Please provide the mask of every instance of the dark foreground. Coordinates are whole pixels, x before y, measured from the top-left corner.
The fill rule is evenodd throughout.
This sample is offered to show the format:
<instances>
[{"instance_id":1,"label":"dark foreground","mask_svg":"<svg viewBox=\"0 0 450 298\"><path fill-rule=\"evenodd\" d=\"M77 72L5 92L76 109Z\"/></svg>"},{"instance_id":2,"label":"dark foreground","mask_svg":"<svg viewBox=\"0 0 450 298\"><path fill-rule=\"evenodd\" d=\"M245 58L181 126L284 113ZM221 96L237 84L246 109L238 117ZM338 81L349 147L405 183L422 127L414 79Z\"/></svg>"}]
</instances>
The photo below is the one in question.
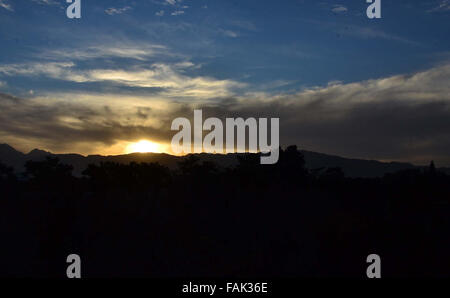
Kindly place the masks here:
<instances>
[{"instance_id":1,"label":"dark foreground","mask_svg":"<svg viewBox=\"0 0 450 298\"><path fill-rule=\"evenodd\" d=\"M0 236L0 276L66 277L66 257L70 254L79 254L82 260L83 277L331 277L349 277L366 278L366 257L373 252L381 256L383 277L450 277L450 177L437 171L432 164L428 169L414 169L387 175L382 178L346 178L338 168L306 171L302 156L294 146L282 152L278 165L261 166L257 155L244 156L236 169L220 169L210 161L201 163L193 157L180 163L178 171L172 171L157 164L125 164L105 163L87 168L83 178L72 177L72 167L63 165L54 159L27 163L25 176L17 177L6 166L0 166Z\"/></svg>"}]
</instances>

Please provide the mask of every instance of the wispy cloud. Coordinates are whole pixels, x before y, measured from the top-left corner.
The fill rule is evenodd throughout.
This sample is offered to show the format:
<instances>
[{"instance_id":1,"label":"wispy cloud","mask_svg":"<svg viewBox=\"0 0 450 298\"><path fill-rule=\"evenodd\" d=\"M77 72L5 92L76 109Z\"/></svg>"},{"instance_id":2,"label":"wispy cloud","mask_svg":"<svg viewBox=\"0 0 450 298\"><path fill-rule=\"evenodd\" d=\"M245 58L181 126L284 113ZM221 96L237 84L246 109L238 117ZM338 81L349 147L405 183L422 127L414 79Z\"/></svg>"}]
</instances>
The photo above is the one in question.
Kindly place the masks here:
<instances>
[{"instance_id":1,"label":"wispy cloud","mask_svg":"<svg viewBox=\"0 0 450 298\"><path fill-rule=\"evenodd\" d=\"M71 62L55 62L53 63L32 63L16 64L12 64L4 65L0 66L0 73L4 75L11 76L15 76L19 75L24 76L36 76L43 75L48 76L52 78L56 78L63 75L66 71L76 65Z\"/></svg>"},{"instance_id":2,"label":"wispy cloud","mask_svg":"<svg viewBox=\"0 0 450 298\"><path fill-rule=\"evenodd\" d=\"M0 7L4 8L5 9L10 11L14 11L14 10L11 4L10 4L5 0L0 0Z\"/></svg>"},{"instance_id":3,"label":"wispy cloud","mask_svg":"<svg viewBox=\"0 0 450 298\"><path fill-rule=\"evenodd\" d=\"M172 6L174 10L170 15L175 16L183 15L189 7L188 5L183 5L182 3L184 2L181 0L165 0L162 2L157 2L158 4L168 6ZM162 16L166 13L162 10L154 14L157 16Z\"/></svg>"},{"instance_id":4,"label":"wispy cloud","mask_svg":"<svg viewBox=\"0 0 450 298\"><path fill-rule=\"evenodd\" d=\"M0 74L8 76L19 76L42 77L78 83L100 82L111 83L121 86L143 88L157 88L161 90L160 94L164 96L175 98L194 98L203 99L208 98L230 96L234 94L233 90L245 87L245 84L230 80L219 80L208 77L197 76L193 77L182 74L186 69L195 66L191 63L164 64L160 63L153 64L149 67L134 67L130 69L79 69L75 63L71 62L54 62L52 63L39 63L17 64L4 65L0 66Z\"/></svg>"},{"instance_id":5,"label":"wispy cloud","mask_svg":"<svg viewBox=\"0 0 450 298\"><path fill-rule=\"evenodd\" d=\"M220 30L220 31L224 36L232 38L236 38L240 35L238 33L231 30Z\"/></svg>"},{"instance_id":6,"label":"wispy cloud","mask_svg":"<svg viewBox=\"0 0 450 298\"><path fill-rule=\"evenodd\" d=\"M439 4L433 8L427 11L430 12L449 11L450 11L450 0L441 0Z\"/></svg>"},{"instance_id":7,"label":"wispy cloud","mask_svg":"<svg viewBox=\"0 0 450 298\"><path fill-rule=\"evenodd\" d=\"M55 0L32 0L33 2L43 5L49 5L60 6L62 7L60 3Z\"/></svg>"},{"instance_id":8,"label":"wispy cloud","mask_svg":"<svg viewBox=\"0 0 450 298\"><path fill-rule=\"evenodd\" d=\"M102 45L84 45L83 47L75 48L67 48L47 50L41 52L37 54L37 58L52 60L61 60L65 59L76 60L84 60L100 58L124 58L140 60L142 61L155 56L172 55L165 46L155 44L139 43L133 43L122 41L119 43L105 43Z\"/></svg>"},{"instance_id":9,"label":"wispy cloud","mask_svg":"<svg viewBox=\"0 0 450 298\"><path fill-rule=\"evenodd\" d=\"M183 10L178 10L171 13L172 16L176 16L181 15L185 13Z\"/></svg>"},{"instance_id":10,"label":"wispy cloud","mask_svg":"<svg viewBox=\"0 0 450 298\"><path fill-rule=\"evenodd\" d=\"M171 5L175 5L177 2L177 0L165 0L165 2Z\"/></svg>"},{"instance_id":11,"label":"wispy cloud","mask_svg":"<svg viewBox=\"0 0 450 298\"><path fill-rule=\"evenodd\" d=\"M105 10L105 13L109 15L114 15L121 14L127 11L132 9L132 7L128 6L126 6L122 8L116 8L112 7Z\"/></svg>"},{"instance_id":12,"label":"wispy cloud","mask_svg":"<svg viewBox=\"0 0 450 298\"><path fill-rule=\"evenodd\" d=\"M344 5L335 4L334 6L333 4L332 12L337 13L346 13L348 11L347 7L343 6Z\"/></svg>"},{"instance_id":13,"label":"wispy cloud","mask_svg":"<svg viewBox=\"0 0 450 298\"><path fill-rule=\"evenodd\" d=\"M416 45L416 46L420 45L420 44L412 40L390 33L387 33L381 30L376 29L369 27L351 25L337 30L337 32L343 35L353 36L362 38L366 39L371 38L390 40L399 42L411 45Z\"/></svg>"}]
</instances>

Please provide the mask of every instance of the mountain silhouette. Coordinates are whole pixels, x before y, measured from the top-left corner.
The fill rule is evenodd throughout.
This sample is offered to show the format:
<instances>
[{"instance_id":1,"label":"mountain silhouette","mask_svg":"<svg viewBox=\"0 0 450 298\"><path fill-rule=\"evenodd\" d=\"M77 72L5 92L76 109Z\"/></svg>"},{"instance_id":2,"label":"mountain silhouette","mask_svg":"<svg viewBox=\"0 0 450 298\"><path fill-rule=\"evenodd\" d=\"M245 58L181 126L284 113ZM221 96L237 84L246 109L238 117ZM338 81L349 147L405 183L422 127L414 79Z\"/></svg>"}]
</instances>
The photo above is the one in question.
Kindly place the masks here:
<instances>
[{"instance_id":1,"label":"mountain silhouette","mask_svg":"<svg viewBox=\"0 0 450 298\"><path fill-rule=\"evenodd\" d=\"M114 162L126 164L133 162L145 162L147 163L156 162L171 169L176 168L178 163L188 157L184 156L176 156L163 153L134 153L122 155L109 156L95 155L84 156L79 154L55 154L39 149L35 149L26 154L19 151L7 144L0 144L0 162L14 168L15 172L23 172L26 161L42 161L49 157L57 157L62 163L74 166L74 175L79 176L86 169L89 164L98 164L101 162ZM416 168L417 167L409 163L391 162L382 162L374 160L353 159L309 151L301 150L302 154L304 155L306 168L311 170L324 171L329 168L340 168L347 177L380 177L388 173L392 173L403 170ZM213 154L201 153L199 154L190 154L196 156L202 161L208 161L213 162L223 168L234 167L238 164L238 158L243 153L225 154Z\"/></svg>"},{"instance_id":2,"label":"mountain silhouette","mask_svg":"<svg viewBox=\"0 0 450 298\"><path fill-rule=\"evenodd\" d=\"M24 162L26 158L26 155L16 150L12 147L7 144L0 144L0 161L3 161L3 163L13 167L15 168L18 167L22 167Z\"/></svg>"},{"instance_id":3,"label":"mountain silhouette","mask_svg":"<svg viewBox=\"0 0 450 298\"><path fill-rule=\"evenodd\" d=\"M26 155L27 157L33 159L31 160L45 158L46 156L53 155L51 152L49 152L42 150L38 149L34 149L31 151Z\"/></svg>"}]
</instances>

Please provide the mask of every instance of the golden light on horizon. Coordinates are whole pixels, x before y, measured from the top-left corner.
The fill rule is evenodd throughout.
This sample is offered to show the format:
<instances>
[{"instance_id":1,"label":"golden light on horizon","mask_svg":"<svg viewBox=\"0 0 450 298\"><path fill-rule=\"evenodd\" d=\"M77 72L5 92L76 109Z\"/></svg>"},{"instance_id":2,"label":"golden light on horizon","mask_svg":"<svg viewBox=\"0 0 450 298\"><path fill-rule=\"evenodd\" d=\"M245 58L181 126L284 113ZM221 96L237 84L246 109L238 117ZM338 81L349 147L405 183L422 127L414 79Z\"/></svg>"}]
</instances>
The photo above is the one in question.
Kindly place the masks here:
<instances>
[{"instance_id":1,"label":"golden light on horizon","mask_svg":"<svg viewBox=\"0 0 450 298\"><path fill-rule=\"evenodd\" d=\"M130 143L126 148L125 153L129 154L130 153L160 153L163 151L161 145L157 143L146 140L141 140L139 141L134 143Z\"/></svg>"}]
</instances>

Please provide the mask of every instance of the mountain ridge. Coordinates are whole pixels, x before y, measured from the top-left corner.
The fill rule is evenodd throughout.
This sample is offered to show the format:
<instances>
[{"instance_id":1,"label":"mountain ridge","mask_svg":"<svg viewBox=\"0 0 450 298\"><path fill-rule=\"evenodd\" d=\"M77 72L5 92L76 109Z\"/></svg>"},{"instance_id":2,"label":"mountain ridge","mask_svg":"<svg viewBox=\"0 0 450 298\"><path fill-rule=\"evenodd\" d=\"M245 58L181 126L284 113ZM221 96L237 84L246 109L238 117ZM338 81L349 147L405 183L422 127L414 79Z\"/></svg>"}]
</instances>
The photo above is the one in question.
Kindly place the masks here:
<instances>
[{"instance_id":1,"label":"mountain ridge","mask_svg":"<svg viewBox=\"0 0 450 298\"><path fill-rule=\"evenodd\" d=\"M120 163L141 162L157 162L172 169L176 168L179 161L190 155L196 155L202 161L213 161L223 168L236 166L238 163L237 157L243 153L221 154L211 154L207 153L191 154L184 156L176 156L165 153L134 153L119 155L111 155L105 156L96 154L86 156L74 153L60 154L56 154L38 149L34 149L27 154L21 152L6 144L0 144L0 162L14 168L16 172L23 172L25 163L29 160L37 161L44 160L47 156L58 157L62 163L73 165L74 169L74 175L80 176L83 170L90 164L97 164L101 162L116 162ZM384 162L372 160L349 158L304 150L300 150L304 156L307 169L333 168L338 167L342 169L346 176L351 177L380 177L386 174L402 170L418 168L423 168L410 163L396 162Z\"/></svg>"}]
</instances>

